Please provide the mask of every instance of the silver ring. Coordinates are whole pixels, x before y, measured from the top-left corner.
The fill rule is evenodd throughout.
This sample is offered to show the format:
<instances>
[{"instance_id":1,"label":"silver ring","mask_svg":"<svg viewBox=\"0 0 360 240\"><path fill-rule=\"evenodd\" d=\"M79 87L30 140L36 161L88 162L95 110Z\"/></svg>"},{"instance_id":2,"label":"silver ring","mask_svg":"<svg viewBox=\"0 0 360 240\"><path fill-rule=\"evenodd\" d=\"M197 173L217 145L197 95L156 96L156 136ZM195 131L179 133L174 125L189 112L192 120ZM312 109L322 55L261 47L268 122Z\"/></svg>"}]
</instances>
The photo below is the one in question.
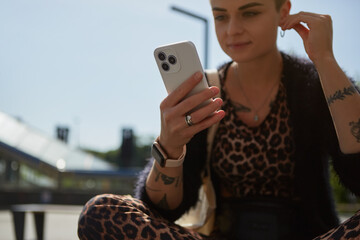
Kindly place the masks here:
<instances>
[{"instance_id":1,"label":"silver ring","mask_svg":"<svg viewBox=\"0 0 360 240\"><path fill-rule=\"evenodd\" d=\"M195 124L192 122L192 118L191 115L186 115L185 117L185 121L188 126L191 126Z\"/></svg>"}]
</instances>

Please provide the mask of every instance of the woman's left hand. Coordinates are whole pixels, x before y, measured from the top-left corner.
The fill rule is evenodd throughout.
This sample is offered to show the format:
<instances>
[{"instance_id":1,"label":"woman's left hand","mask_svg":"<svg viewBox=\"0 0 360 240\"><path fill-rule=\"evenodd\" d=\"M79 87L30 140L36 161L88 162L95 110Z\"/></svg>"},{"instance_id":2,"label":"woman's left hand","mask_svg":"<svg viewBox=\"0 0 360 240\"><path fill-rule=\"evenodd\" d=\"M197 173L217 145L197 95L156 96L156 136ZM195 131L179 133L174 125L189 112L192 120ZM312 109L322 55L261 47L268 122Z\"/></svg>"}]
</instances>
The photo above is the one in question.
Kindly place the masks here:
<instances>
[{"instance_id":1,"label":"woman's left hand","mask_svg":"<svg viewBox=\"0 0 360 240\"><path fill-rule=\"evenodd\" d=\"M343 154L351 154L360 153L359 134L353 132L356 125L359 126L360 108L359 110L360 97L359 93L354 88L352 83L340 67L334 57L332 46L333 34L332 21L330 15L323 15L305 12L301 12L296 14L288 16L278 23L283 30L294 29L301 36L307 53L309 57L313 62L319 75L319 77L324 94L327 98L329 107L338 138L340 148ZM344 98L340 97L336 97L338 93L342 94L345 90L350 92ZM328 100L335 97L334 103Z\"/></svg>"},{"instance_id":2,"label":"woman's left hand","mask_svg":"<svg viewBox=\"0 0 360 240\"><path fill-rule=\"evenodd\" d=\"M296 30L301 37L303 41L305 49L309 57L314 63L316 65L317 61L319 61L323 59L334 58L332 46L333 32L332 24L332 20L329 15L325 15L306 12L300 12L296 14L290 15L284 19L280 23L280 27L284 30L292 29Z\"/></svg>"}]
</instances>

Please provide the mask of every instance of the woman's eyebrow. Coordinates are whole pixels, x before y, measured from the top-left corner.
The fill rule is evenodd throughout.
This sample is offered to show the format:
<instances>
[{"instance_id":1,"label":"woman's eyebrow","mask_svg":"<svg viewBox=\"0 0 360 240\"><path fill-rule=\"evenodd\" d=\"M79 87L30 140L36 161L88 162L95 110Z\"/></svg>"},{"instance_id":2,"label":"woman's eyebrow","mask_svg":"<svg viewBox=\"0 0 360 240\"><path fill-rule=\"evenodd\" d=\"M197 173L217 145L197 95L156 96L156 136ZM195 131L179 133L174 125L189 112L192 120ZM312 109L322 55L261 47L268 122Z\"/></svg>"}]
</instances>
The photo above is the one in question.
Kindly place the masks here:
<instances>
[{"instance_id":1,"label":"woman's eyebrow","mask_svg":"<svg viewBox=\"0 0 360 240\"><path fill-rule=\"evenodd\" d=\"M256 2L253 2L249 3L239 7L238 10L245 10L245 9L257 6L263 6L263 4ZM217 7L213 7L212 10L215 11L220 11L225 12L228 11L224 8Z\"/></svg>"},{"instance_id":2,"label":"woman's eyebrow","mask_svg":"<svg viewBox=\"0 0 360 240\"><path fill-rule=\"evenodd\" d=\"M238 8L238 10L242 10L253 7L258 6L263 6L263 4L256 2L253 2L246 4Z\"/></svg>"},{"instance_id":3,"label":"woman's eyebrow","mask_svg":"<svg viewBox=\"0 0 360 240\"><path fill-rule=\"evenodd\" d=\"M228 11L226 9L217 7L213 7L212 10L215 11L225 11L223 12Z\"/></svg>"}]
</instances>

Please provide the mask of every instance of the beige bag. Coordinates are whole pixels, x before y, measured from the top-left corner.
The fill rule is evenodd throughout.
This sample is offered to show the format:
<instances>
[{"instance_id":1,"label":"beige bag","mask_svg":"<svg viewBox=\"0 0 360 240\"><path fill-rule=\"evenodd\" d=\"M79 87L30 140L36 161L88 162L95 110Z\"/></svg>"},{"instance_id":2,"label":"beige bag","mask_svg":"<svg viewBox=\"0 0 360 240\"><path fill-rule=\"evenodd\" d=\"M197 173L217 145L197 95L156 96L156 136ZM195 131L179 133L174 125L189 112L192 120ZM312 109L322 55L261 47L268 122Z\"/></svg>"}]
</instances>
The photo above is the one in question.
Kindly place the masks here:
<instances>
[{"instance_id":1,"label":"beige bag","mask_svg":"<svg viewBox=\"0 0 360 240\"><path fill-rule=\"evenodd\" d=\"M206 177L203 172L202 180L203 182L199 190L199 198L197 204L193 207L176 221L175 223L187 228L193 229L205 235L209 235L212 231L215 219L215 211L216 205L215 192L211 180L209 163L212 144L213 142L214 136L218 127L218 123L209 128L207 138L207 150L208 154L207 161L207 173ZM216 86L220 88L220 82L218 72L217 70L206 70L207 78L210 86ZM221 97L220 93L215 97Z\"/></svg>"}]
</instances>

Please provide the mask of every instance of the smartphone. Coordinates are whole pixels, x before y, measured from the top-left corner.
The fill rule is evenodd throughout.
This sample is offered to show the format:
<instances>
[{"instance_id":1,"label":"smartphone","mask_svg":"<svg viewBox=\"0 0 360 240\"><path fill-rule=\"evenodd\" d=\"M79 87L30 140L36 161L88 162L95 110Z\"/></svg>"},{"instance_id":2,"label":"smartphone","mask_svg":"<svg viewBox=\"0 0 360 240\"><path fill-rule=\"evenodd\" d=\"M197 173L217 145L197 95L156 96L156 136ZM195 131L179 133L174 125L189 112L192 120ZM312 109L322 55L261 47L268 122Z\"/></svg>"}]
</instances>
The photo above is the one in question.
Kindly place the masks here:
<instances>
[{"instance_id":1,"label":"smartphone","mask_svg":"<svg viewBox=\"0 0 360 240\"><path fill-rule=\"evenodd\" d=\"M186 80L195 73L199 71L203 73L203 78L200 83L195 86L192 90L185 98L193 95L209 87L208 82L204 73L195 45L190 41L184 41L161 46L154 50L154 56L166 89L169 94L173 91ZM193 112L201 107L206 105L212 101L209 99L193 109L189 113Z\"/></svg>"}]
</instances>

